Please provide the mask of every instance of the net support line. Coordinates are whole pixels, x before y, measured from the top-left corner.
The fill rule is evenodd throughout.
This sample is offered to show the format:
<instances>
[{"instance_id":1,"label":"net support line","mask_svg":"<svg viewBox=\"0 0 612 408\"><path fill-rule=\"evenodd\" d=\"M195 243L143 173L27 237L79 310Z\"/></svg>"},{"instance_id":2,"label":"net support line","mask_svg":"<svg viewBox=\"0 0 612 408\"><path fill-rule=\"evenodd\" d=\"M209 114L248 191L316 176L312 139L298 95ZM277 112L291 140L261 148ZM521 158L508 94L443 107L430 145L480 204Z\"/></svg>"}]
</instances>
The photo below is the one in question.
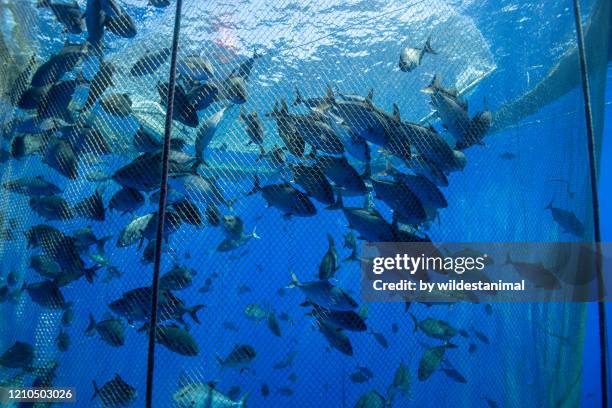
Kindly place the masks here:
<instances>
[{"instance_id":1,"label":"net support line","mask_svg":"<svg viewBox=\"0 0 612 408\"><path fill-rule=\"evenodd\" d=\"M152 408L152 401L155 355L155 344L157 328L158 299L159 291L159 282L162 246L166 204L169 160L172 127L173 121L173 106L175 91L177 57L181 20L182 0L176 0L176 5L172 43L171 58L167 97L167 107L165 119L164 138L162 157L162 168L160 186L160 192L158 208L153 277L152 281L151 312L149 324L149 332L147 362L146 395L146 408Z\"/></svg>"},{"instance_id":2,"label":"net support line","mask_svg":"<svg viewBox=\"0 0 612 408\"><path fill-rule=\"evenodd\" d=\"M601 242L597 168L595 149L595 138L592 114L589 80L581 12L579 0L573 0L574 13L581 74L581 78L584 103L590 178L593 212L594 234L596 253L595 263L598 282L598 293L599 297L598 308L598 320L599 330L602 407L608 408L608 361L606 318L606 306L604 300L605 291L600 246Z\"/></svg>"}]
</instances>

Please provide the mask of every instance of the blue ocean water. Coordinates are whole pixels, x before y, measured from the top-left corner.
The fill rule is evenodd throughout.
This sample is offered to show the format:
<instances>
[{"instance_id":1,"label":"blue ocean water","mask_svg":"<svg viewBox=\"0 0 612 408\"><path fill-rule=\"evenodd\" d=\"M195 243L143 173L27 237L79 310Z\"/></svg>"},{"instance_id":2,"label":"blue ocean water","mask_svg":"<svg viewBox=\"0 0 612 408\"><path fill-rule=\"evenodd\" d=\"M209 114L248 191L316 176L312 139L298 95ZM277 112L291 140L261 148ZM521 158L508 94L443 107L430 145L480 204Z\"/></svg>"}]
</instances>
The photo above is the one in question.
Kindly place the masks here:
<instances>
[{"instance_id":1,"label":"blue ocean water","mask_svg":"<svg viewBox=\"0 0 612 408\"><path fill-rule=\"evenodd\" d=\"M221 213L241 216L247 233L256 228L258 238L227 254L215 250L225 237L219 228L183 225L170 239L162 259L162 273L180 264L197 271L193 286L176 293L187 305L205 304L198 324L186 318L200 351L197 357L184 357L157 345L154 406L173 406L180 376L197 383L217 382L216 389L226 394L237 385L251 407L350 407L370 389L385 395L400 361L410 367L411 394L394 398L393 407L488 406L487 398L502 407L576 406L595 406L599 393L595 307L577 304L494 304L489 314L484 304L427 307L416 303L409 308L418 318L436 317L468 332L468 338L456 338L459 348L447 352L448 361L466 380L465 384L439 370L424 382L417 379L417 367L425 349L438 343L416 332L403 303L368 304L368 333L348 333L354 353L348 357L331 348L301 305L305 296L297 289L287 289L292 270L302 282L315 279L331 233L342 259L351 253L342 246L348 223L340 211L328 211L318 204L316 217L288 219L257 195L247 197L257 173L266 184L282 180L270 165L257 162L258 150L247 142L238 107L229 108L208 155L218 183L225 197L237 201ZM263 115L283 98L293 102L296 87L309 96L321 96L329 82L343 92L365 95L372 87L375 104L388 112L396 102L405 120L418 121L425 118L440 128L440 122L426 116L431 112L427 95L419 91L439 72L447 85L465 89L472 115L488 106L494 111L533 88L573 44L573 15L567 5L511 2L421 2L407 5L401 1L269 4L260 2L206 4L193 1L185 4L180 55L196 52L209 55L221 75L249 57L255 48L265 52L255 64L245 107ZM574 212L592 230L581 92L576 88L508 129L486 136L485 145L466 149L467 168L449 176L449 186L443 189L449 205L426 230L433 241L525 242L571 240L543 209L551 201ZM98 237L112 236L105 248L107 259L123 276L104 284L104 268L92 285L81 279L61 289L66 299L73 302L74 322L65 329L72 341L68 352L58 352L55 341L60 329L61 311L48 311L33 303L26 294L2 305L2 350L19 340L35 345L37 363L59 361L54 385L75 387L78 407L96 406L101 400L90 401L94 380L101 386L117 373L139 392L133 406L144 406L147 339L138 322L127 328L125 345L115 349L97 338L84 336L90 312L97 320L113 314L107 305L131 289L150 285L152 267L141 262L142 250L115 247L116 237L133 216L108 212L105 222L75 220L48 222L67 233L90 224ZM109 38L104 58L122 68L114 89L131 94L139 119L161 126L161 117L144 110L159 99L154 83L166 77L167 64L154 75L138 80L125 75L132 63L147 50L169 45L173 7L157 10L132 0L124 2L140 29L136 39ZM81 176L94 168L109 174L134 157L129 146L139 121L134 117L122 121L96 108L93 113L114 148L121 153L82 160L78 180L66 180L35 157L3 163L2 182L25 175L43 175L63 188L63 196L72 204L100 189L106 204L118 187L113 182L91 183ZM59 50L65 39L51 13L33 10L23 6L42 59ZM30 252L21 238L0 247L3 271L18 270L21 281L31 283L40 279L28 266ZM18 219L20 232L44 221L30 210L28 198L3 191L0 200L5 217ZM396 69L399 50L408 43L420 47L429 35L439 55L427 56L415 72L405 73ZM220 367L215 358L227 356L236 344L249 344L257 354L248 371ZM290 319L280 321L282 336L274 336L265 323L249 320L243 311L248 304L257 304L279 316L285 312ZM334 282L359 300L359 264L343 263ZM601 189L602 237L609 239L611 232L609 190ZM267 149L279 143L275 121L264 117ZM609 137L602 146L601 186L609 179ZM366 366L374 377L357 384L349 376ZM174 136L192 137L194 132L176 124ZM295 353L291 366L279 370L273 366ZM156 200L149 199L138 215L156 210ZM82 69L90 77L98 67L95 62L87 62ZM345 198L346 205L362 206L363 197ZM206 119L221 106L216 104L199 115ZM377 208L390 220L390 210L377 200ZM564 184L549 179L565 179L574 195L570 197ZM74 99L81 103L87 91L84 86ZM508 151L517 157L508 161L499 157ZM261 395L262 384L269 385L270 395ZM586 13L595 2L584 2ZM209 291L199 291L211 279ZM238 330L227 330L226 321Z\"/></svg>"}]
</instances>

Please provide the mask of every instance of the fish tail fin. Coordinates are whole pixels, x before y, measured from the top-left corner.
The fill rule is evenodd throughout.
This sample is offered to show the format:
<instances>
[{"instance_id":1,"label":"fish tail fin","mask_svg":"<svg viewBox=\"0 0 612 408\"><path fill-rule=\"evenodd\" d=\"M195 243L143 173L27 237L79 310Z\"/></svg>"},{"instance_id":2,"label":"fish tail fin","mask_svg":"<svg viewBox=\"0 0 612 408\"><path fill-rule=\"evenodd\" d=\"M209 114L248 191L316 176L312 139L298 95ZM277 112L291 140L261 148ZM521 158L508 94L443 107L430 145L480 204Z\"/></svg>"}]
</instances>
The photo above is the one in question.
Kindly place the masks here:
<instances>
[{"instance_id":1,"label":"fish tail fin","mask_svg":"<svg viewBox=\"0 0 612 408\"><path fill-rule=\"evenodd\" d=\"M448 342L447 341L444 345L444 347L450 349L454 349L458 348L458 346L452 343Z\"/></svg>"},{"instance_id":2,"label":"fish tail fin","mask_svg":"<svg viewBox=\"0 0 612 408\"><path fill-rule=\"evenodd\" d=\"M429 85L422 89L422 92L427 93L433 94L434 93L441 88L441 80L439 75L438 74L434 74L434 76L431 81Z\"/></svg>"},{"instance_id":3,"label":"fish tail fin","mask_svg":"<svg viewBox=\"0 0 612 408\"><path fill-rule=\"evenodd\" d=\"M89 317L89 322L88 326L85 331L85 333L87 336L91 336L94 334L95 326L96 328L96 323L94 318L92 314L90 312Z\"/></svg>"},{"instance_id":4,"label":"fish tail fin","mask_svg":"<svg viewBox=\"0 0 612 408\"><path fill-rule=\"evenodd\" d=\"M261 239L261 238L258 234L257 236L256 229L256 225L253 229L253 230L251 234L252 238L257 239Z\"/></svg>"},{"instance_id":5,"label":"fish tail fin","mask_svg":"<svg viewBox=\"0 0 612 408\"><path fill-rule=\"evenodd\" d=\"M259 177L257 174L254 176L253 187L251 191L247 193L247 197L248 196L255 194L261 190L261 189Z\"/></svg>"},{"instance_id":6,"label":"fish tail fin","mask_svg":"<svg viewBox=\"0 0 612 408\"><path fill-rule=\"evenodd\" d=\"M265 158L266 154L265 148L261 145L259 145L259 154L257 158L256 159L256 163L258 163Z\"/></svg>"},{"instance_id":7,"label":"fish tail fin","mask_svg":"<svg viewBox=\"0 0 612 408\"><path fill-rule=\"evenodd\" d=\"M293 288L299 286L299 281L297 277L293 271L291 271L291 281L287 286L287 288Z\"/></svg>"},{"instance_id":8,"label":"fish tail fin","mask_svg":"<svg viewBox=\"0 0 612 408\"><path fill-rule=\"evenodd\" d=\"M553 207L554 197L544 209L546 210L548 209L552 209Z\"/></svg>"},{"instance_id":9,"label":"fish tail fin","mask_svg":"<svg viewBox=\"0 0 612 408\"><path fill-rule=\"evenodd\" d=\"M96 380L92 381L93 386L94 390L94 393L92 397L91 396L91 401L93 401L99 394L99 389L95 381Z\"/></svg>"},{"instance_id":10,"label":"fish tail fin","mask_svg":"<svg viewBox=\"0 0 612 408\"><path fill-rule=\"evenodd\" d=\"M293 103L293 106L297 106L301 104L304 100L302 95L300 91L296 86L295 88L295 99Z\"/></svg>"},{"instance_id":11,"label":"fish tail fin","mask_svg":"<svg viewBox=\"0 0 612 408\"><path fill-rule=\"evenodd\" d=\"M334 101L335 100L335 96L333 90L333 89L330 83L328 83L327 88L326 94L326 98L330 101Z\"/></svg>"},{"instance_id":12,"label":"fish tail fin","mask_svg":"<svg viewBox=\"0 0 612 408\"><path fill-rule=\"evenodd\" d=\"M413 322L414 326L413 332L417 332L418 330L418 320L414 314L410 312L409 313L411 318Z\"/></svg>"},{"instance_id":13,"label":"fish tail fin","mask_svg":"<svg viewBox=\"0 0 612 408\"><path fill-rule=\"evenodd\" d=\"M97 241L96 246L98 250L100 253L104 253L105 250L104 249L106 242L110 240L112 237L112 235L108 235L108 236L103 237Z\"/></svg>"},{"instance_id":14,"label":"fish tail fin","mask_svg":"<svg viewBox=\"0 0 612 408\"><path fill-rule=\"evenodd\" d=\"M242 408L246 408L246 401L250 394L250 392L246 392L240 399L238 402L238 406Z\"/></svg>"},{"instance_id":15,"label":"fish tail fin","mask_svg":"<svg viewBox=\"0 0 612 408\"><path fill-rule=\"evenodd\" d=\"M342 262L350 262L357 261L358 259L356 252L357 251L353 251L348 257L344 258Z\"/></svg>"},{"instance_id":16,"label":"fish tail fin","mask_svg":"<svg viewBox=\"0 0 612 408\"><path fill-rule=\"evenodd\" d=\"M16 295L20 295L22 293L26 290L27 290L28 284L24 281L22 285L19 289L16 290Z\"/></svg>"},{"instance_id":17,"label":"fish tail fin","mask_svg":"<svg viewBox=\"0 0 612 408\"><path fill-rule=\"evenodd\" d=\"M328 243L329 248L333 248L335 247L335 243L333 238L331 234L328 233L327 235Z\"/></svg>"},{"instance_id":18,"label":"fish tail fin","mask_svg":"<svg viewBox=\"0 0 612 408\"><path fill-rule=\"evenodd\" d=\"M205 305L204 304L201 304L194 306L189 310L189 314L194 321L198 324L200 324L200 321L197 315L197 312L201 309L205 307Z\"/></svg>"},{"instance_id":19,"label":"fish tail fin","mask_svg":"<svg viewBox=\"0 0 612 408\"><path fill-rule=\"evenodd\" d=\"M512 263L512 260L509 253L506 254L506 258L504 264L505 265L507 265Z\"/></svg>"},{"instance_id":20,"label":"fish tail fin","mask_svg":"<svg viewBox=\"0 0 612 408\"><path fill-rule=\"evenodd\" d=\"M431 36L429 36L423 48L423 51L431 54L435 55L438 53L432 48L431 43Z\"/></svg>"},{"instance_id":21,"label":"fish tail fin","mask_svg":"<svg viewBox=\"0 0 612 408\"><path fill-rule=\"evenodd\" d=\"M339 209L343 209L343 205L342 194L340 190L339 191L338 189L336 202L327 207L326 208L326 209L331 210Z\"/></svg>"},{"instance_id":22,"label":"fish tail fin","mask_svg":"<svg viewBox=\"0 0 612 408\"><path fill-rule=\"evenodd\" d=\"M91 284L96 276L96 274L97 270L102 266L100 265L95 265L89 268L85 268L84 273L86 280Z\"/></svg>"},{"instance_id":23,"label":"fish tail fin","mask_svg":"<svg viewBox=\"0 0 612 408\"><path fill-rule=\"evenodd\" d=\"M374 88L370 88L366 97L366 99L368 102L372 102L373 101L374 93Z\"/></svg>"}]
</instances>

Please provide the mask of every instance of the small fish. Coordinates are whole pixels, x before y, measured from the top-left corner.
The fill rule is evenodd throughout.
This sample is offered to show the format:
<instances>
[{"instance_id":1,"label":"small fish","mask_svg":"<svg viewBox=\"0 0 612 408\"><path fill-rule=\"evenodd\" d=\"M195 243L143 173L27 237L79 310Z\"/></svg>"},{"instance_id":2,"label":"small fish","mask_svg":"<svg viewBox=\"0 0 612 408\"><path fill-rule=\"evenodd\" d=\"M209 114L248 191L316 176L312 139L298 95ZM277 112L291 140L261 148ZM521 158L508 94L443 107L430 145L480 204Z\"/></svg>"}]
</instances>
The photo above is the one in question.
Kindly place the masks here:
<instances>
[{"instance_id":1,"label":"small fish","mask_svg":"<svg viewBox=\"0 0 612 408\"><path fill-rule=\"evenodd\" d=\"M440 346L436 346L426 349L421 358L419 362L418 373L418 377L419 381L424 381L428 379L438 368L444 357L446 350L452 348L458 347L447 342L447 344Z\"/></svg>"},{"instance_id":2,"label":"small fish","mask_svg":"<svg viewBox=\"0 0 612 408\"><path fill-rule=\"evenodd\" d=\"M490 408L499 408L499 404L495 401L486 397L483 397Z\"/></svg>"},{"instance_id":3,"label":"small fish","mask_svg":"<svg viewBox=\"0 0 612 408\"><path fill-rule=\"evenodd\" d=\"M474 328L472 328L472 330L477 338L482 342L486 344L490 344L490 342L487 336L483 333Z\"/></svg>"},{"instance_id":4,"label":"small fish","mask_svg":"<svg viewBox=\"0 0 612 408\"><path fill-rule=\"evenodd\" d=\"M280 325L277 319L275 314L271 312L269 312L267 316L267 325L270 330L275 336L280 337L282 336L281 329Z\"/></svg>"},{"instance_id":5,"label":"small fish","mask_svg":"<svg viewBox=\"0 0 612 408\"><path fill-rule=\"evenodd\" d=\"M71 307L67 307L63 312L61 321L63 326L67 326L71 325L71 324L74 319L74 311Z\"/></svg>"},{"instance_id":6,"label":"small fish","mask_svg":"<svg viewBox=\"0 0 612 408\"><path fill-rule=\"evenodd\" d=\"M252 320L256 321L257 322L264 320L268 316L268 312L259 305L257 304L249 304L245 307L244 311L245 315Z\"/></svg>"},{"instance_id":7,"label":"small fish","mask_svg":"<svg viewBox=\"0 0 612 408\"><path fill-rule=\"evenodd\" d=\"M558 277L556 276L554 272L546 268L541 262L537 263L533 263L517 261L513 261L508 252L506 259L505 264L513 267L517 271L519 275L525 278L534 284L536 288L541 288L551 290L553 290L561 288L561 284Z\"/></svg>"},{"instance_id":8,"label":"small fish","mask_svg":"<svg viewBox=\"0 0 612 408\"><path fill-rule=\"evenodd\" d=\"M267 383L263 383L261 387L261 393L264 398L269 396L270 392L269 386Z\"/></svg>"},{"instance_id":9,"label":"small fish","mask_svg":"<svg viewBox=\"0 0 612 408\"><path fill-rule=\"evenodd\" d=\"M247 344L243 344L239 345L235 345L229 354L229 355L223 358L216 356L216 360L221 368L238 368L242 371L247 369L249 364L254 360L257 354L254 348Z\"/></svg>"},{"instance_id":10,"label":"small fish","mask_svg":"<svg viewBox=\"0 0 612 408\"><path fill-rule=\"evenodd\" d=\"M383 348L387 349L389 346L388 342L384 335L382 333L371 331L370 333L372 334L375 339Z\"/></svg>"},{"instance_id":11,"label":"small fish","mask_svg":"<svg viewBox=\"0 0 612 408\"><path fill-rule=\"evenodd\" d=\"M100 101L100 106L107 114L115 116L121 118L125 118L129 117L132 113L132 100L129 94L125 93L111 93L113 94L108 94L102 97Z\"/></svg>"},{"instance_id":12,"label":"small fish","mask_svg":"<svg viewBox=\"0 0 612 408\"><path fill-rule=\"evenodd\" d=\"M381 394L375 390L372 390L367 393L361 396L357 402L354 408L384 408L389 406L389 404Z\"/></svg>"},{"instance_id":13,"label":"small fish","mask_svg":"<svg viewBox=\"0 0 612 408\"><path fill-rule=\"evenodd\" d=\"M429 337L434 338L439 340L448 341L457 334L457 330L451 326L447 323L441 320L429 318L419 321L414 314L410 313L412 319L414 324L414 332L417 332L419 329L425 334Z\"/></svg>"},{"instance_id":14,"label":"small fish","mask_svg":"<svg viewBox=\"0 0 612 408\"><path fill-rule=\"evenodd\" d=\"M60 196L42 196L40 197L32 197L29 201L29 205L33 212L34 212L47 221L54 220L68 220L73 218L73 211L69 204Z\"/></svg>"},{"instance_id":15,"label":"small fish","mask_svg":"<svg viewBox=\"0 0 612 408\"><path fill-rule=\"evenodd\" d=\"M585 229L584 225L577 217L574 212L559 208L553 206L553 200L544 208L550 210L554 221L563 228L563 233L568 233L573 235L579 238L583 237L585 233Z\"/></svg>"},{"instance_id":16,"label":"small fish","mask_svg":"<svg viewBox=\"0 0 612 408\"><path fill-rule=\"evenodd\" d=\"M104 221L106 213L105 206L100 191L96 190L91 196L87 197L79 202L73 207L73 211L75 215L88 219L95 221Z\"/></svg>"},{"instance_id":17,"label":"small fish","mask_svg":"<svg viewBox=\"0 0 612 408\"><path fill-rule=\"evenodd\" d=\"M141 192L135 189L127 187L123 187L112 196L109 202L108 208L111 210L118 211L122 215L129 213L132 214L145 204L145 197Z\"/></svg>"},{"instance_id":18,"label":"small fish","mask_svg":"<svg viewBox=\"0 0 612 408\"><path fill-rule=\"evenodd\" d=\"M455 369L454 368L450 368L442 367L441 370L450 378L455 381L459 383L467 383L467 381L464 376Z\"/></svg>"},{"instance_id":19,"label":"small fish","mask_svg":"<svg viewBox=\"0 0 612 408\"><path fill-rule=\"evenodd\" d=\"M244 123L246 127L246 131L249 138L248 144L262 145L264 140L264 130L263 123L259 117L257 111L247 112L243 105L240 112L240 118Z\"/></svg>"},{"instance_id":20,"label":"small fish","mask_svg":"<svg viewBox=\"0 0 612 408\"><path fill-rule=\"evenodd\" d=\"M429 53L434 55L438 53L432 49L430 42L431 38L428 38L423 48L417 48L407 47L403 49L400 55L399 63L399 67L401 71L405 72L409 72L413 70L421 64L423 57L425 53Z\"/></svg>"},{"instance_id":21,"label":"small fish","mask_svg":"<svg viewBox=\"0 0 612 408\"><path fill-rule=\"evenodd\" d=\"M364 383L370 380L371 379L362 372L358 370L349 375L349 378L352 382L360 384L360 383Z\"/></svg>"},{"instance_id":22,"label":"small fish","mask_svg":"<svg viewBox=\"0 0 612 408\"><path fill-rule=\"evenodd\" d=\"M29 369L32 365L34 361L34 347L28 343L17 341L0 356L0 366L7 368L14 368Z\"/></svg>"},{"instance_id":23,"label":"small fish","mask_svg":"<svg viewBox=\"0 0 612 408\"><path fill-rule=\"evenodd\" d=\"M93 400L99 397L105 407L124 407L133 403L137 397L137 392L135 388L123 380L119 374L115 374L115 377L111 380L107 382L99 389L95 381L93 381L94 393L91 400Z\"/></svg>"},{"instance_id":24,"label":"small fish","mask_svg":"<svg viewBox=\"0 0 612 408\"><path fill-rule=\"evenodd\" d=\"M156 332L156 342L165 346L167 349L183 356L194 357L198 355L200 351L199 347L194 338L186 331L173 324L171 325L158 325Z\"/></svg>"},{"instance_id":25,"label":"small fish","mask_svg":"<svg viewBox=\"0 0 612 408\"><path fill-rule=\"evenodd\" d=\"M501 153L499 157L504 160L513 160L517 158L517 155L511 152L505 151L507 152Z\"/></svg>"},{"instance_id":26,"label":"small fish","mask_svg":"<svg viewBox=\"0 0 612 408\"><path fill-rule=\"evenodd\" d=\"M341 311L350 311L356 309L358 305L357 303L350 295L340 288L332 285L329 281L323 281L301 282L298 280L296 275L292 271L291 275L292 281L288 286L288 288L292 288L297 287L302 291L311 302L327 309Z\"/></svg>"},{"instance_id":27,"label":"small fish","mask_svg":"<svg viewBox=\"0 0 612 408\"><path fill-rule=\"evenodd\" d=\"M297 374L294 372L292 373L288 376L288 380L293 383L295 383L297 380Z\"/></svg>"},{"instance_id":28,"label":"small fish","mask_svg":"<svg viewBox=\"0 0 612 408\"><path fill-rule=\"evenodd\" d=\"M152 52L148 52L134 63L134 64L130 70L130 76L140 77L153 74L158 68L166 62L170 55L170 48L162 48L161 50Z\"/></svg>"},{"instance_id":29,"label":"small fish","mask_svg":"<svg viewBox=\"0 0 612 408\"><path fill-rule=\"evenodd\" d=\"M125 341L125 327L121 319L115 318L111 318L109 317L97 323L91 313L89 316L89 324L84 333L88 336L93 336L97 332L102 340L113 347L119 347L124 345Z\"/></svg>"},{"instance_id":30,"label":"small fish","mask_svg":"<svg viewBox=\"0 0 612 408\"><path fill-rule=\"evenodd\" d=\"M336 349L338 351L348 356L353 356L353 349L352 344L349 338L343 330L329 323L324 320L319 320L318 325L319 331L321 332L328 342L330 348Z\"/></svg>"},{"instance_id":31,"label":"small fish","mask_svg":"<svg viewBox=\"0 0 612 408\"><path fill-rule=\"evenodd\" d=\"M294 390L290 387L289 386L286 386L278 388L278 392L281 396L288 397L292 396L294 394Z\"/></svg>"},{"instance_id":32,"label":"small fish","mask_svg":"<svg viewBox=\"0 0 612 408\"><path fill-rule=\"evenodd\" d=\"M185 266L180 266L176 265L169 271L161 276L159 281L159 285L160 289L165 290L181 290L190 287L193 281L194 276L198 273L194 270Z\"/></svg>"},{"instance_id":33,"label":"small fish","mask_svg":"<svg viewBox=\"0 0 612 408\"><path fill-rule=\"evenodd\" d=\"M170 0L149 0L149 5L151 5L158 8L164 8L170 5Z\"/></svg>"},{"instance_id":34,"label":"small fish","mask_svg":"<svg viewBox=\"0 0 612 408\"><path fill-rule=\"evenodd\" d=\"M179 390L172 395L173 400L181 407L187 407L234 408L245 408L249 393L244 394L239 400L235 401L218 391L215 387L215 382L205 384L197 384L193 383L183 384L179 384Z\"/></svg>"},{"instance_id":35,"label":"small fish","mask_svg":"<svg viewBox=\"0 0 612 408\"><path fill-rule=\"evenodd\" d=\"M72 34L80 34L83 32L84 24L82 18L82 12L77 2L75 1L63 3L58 2L56 3L49 0L39 0L37 4L37 8L49 8L53 13L57 19L64 27L64 30Z\"/></svg>"},{"instance_id":36,"label":"small fish","mask_svg":"<svg viewBox=\"0 0 612 408\"><path fill-rule=\"evenodd\" d=\"M318 276L320 280L332 279L336 273L340 268L338 264L338 256L333 238L330 234L327 235L328 241L328 249L324 256L319 265L319 274Z\"/></svg>"},{"instance_id":37,"label":"small fish","mask_svg":"<svg viewBox=\"0 0 612 408\"><path fill-rule=\"evenodd\" d=\"M55 282L47 280L31 284L23 284L28 293L32 301L43 307L50 309L64 309L71 305L67 302L66 302L61 290Z\"/></svg>"},{"instance_id":38,"label":"small fish","mask_svg":"<svg viewBox=\"0 0 612 408\"><path fill-rule=\"evenodd\" d=\"M238 332L239 330L238 326L237 326L233 323L228 321L224 321L222 325L224 329L235 332Z\"/></svg>"},{"instance_id":39,"label":"small fish","mask_svg":"<svg viewBox=\"0 0 612 408\"><path fill-rule=\"evenodd\" d=\"M61 193L61 189L53 183L47 181L41 176L30 177L26 176L21 178L11 180L3 183L2 187L7 190L16 193L22 194L28 196L52 196Z\"/></svg>"},{"instance_id":40,"label":"small fish","mask_svg":"<svg viewBox=\"0 0 612 408\"><path fill-rule=\"evenodd\" d=\"M278 362L273 365L273 369L278 370L284 369L292 366L294 360L298 353L295 351L293 351L288 353L284 360Z\"/></svg>"},{"instance_id":41,"label":"small fish","mask_svg":"<svg viewBox=\"0 0 612 408\"><path fill-rule=\"evenodd\" d=\"M412 382L410 373L408 367L401 361L400 364L396 370L394 376L392 384L390 388L394 390L398 390L405 396L410 396Z\"/></svg>"}]
</instances>

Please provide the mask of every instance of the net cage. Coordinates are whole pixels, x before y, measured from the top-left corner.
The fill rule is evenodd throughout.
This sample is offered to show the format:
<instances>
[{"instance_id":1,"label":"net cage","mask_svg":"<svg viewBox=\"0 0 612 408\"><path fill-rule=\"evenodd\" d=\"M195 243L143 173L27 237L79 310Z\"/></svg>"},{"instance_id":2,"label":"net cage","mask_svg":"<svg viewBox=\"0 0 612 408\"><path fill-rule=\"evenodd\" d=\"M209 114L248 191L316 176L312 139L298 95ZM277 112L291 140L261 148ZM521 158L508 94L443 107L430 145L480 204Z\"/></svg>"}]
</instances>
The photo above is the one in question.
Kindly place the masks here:
<instances>
[{"instance_id":1,"label":"net cage","mask_svg":"<svg viewBox=\"0 0 612 408\"><path fill-rule=\"evenodd\" d=\"M176 0L0 1L0 74L2 130L0 209L0 246L1 272L0 381L3 387L73 387L77 406L145 406L149 333L155 336L152 406L405 407L411 406L568 407L596 403L598 395L581 395L589 362L584 360L587 306L579 303L432 304L366 303L359 296L361 242L412 239L454 242L550 242L594 239L593 208L580 65L572 2L448 1L183 1L178 37L174 31ZM609 1L581 2L590 80L596 156L600 158L610 14ZM327 281L357 304L350 311L332 309L306 295L308 284ZM573 212L584 228L579 235L566 232L553 218L547 204ZM164 127L169 91L174 92L167 184L163 182ZM155 248L161 248L156 329L150 326ZM428 317L447 323L453 332L446 338L435 338L422 327ZM156 241L162 187L168 187L161 244ZM426 198L404 180L424 183L441 196ZM175 87L170 86L173 40L177 41Z\"/></svg>"}]
</instances>

